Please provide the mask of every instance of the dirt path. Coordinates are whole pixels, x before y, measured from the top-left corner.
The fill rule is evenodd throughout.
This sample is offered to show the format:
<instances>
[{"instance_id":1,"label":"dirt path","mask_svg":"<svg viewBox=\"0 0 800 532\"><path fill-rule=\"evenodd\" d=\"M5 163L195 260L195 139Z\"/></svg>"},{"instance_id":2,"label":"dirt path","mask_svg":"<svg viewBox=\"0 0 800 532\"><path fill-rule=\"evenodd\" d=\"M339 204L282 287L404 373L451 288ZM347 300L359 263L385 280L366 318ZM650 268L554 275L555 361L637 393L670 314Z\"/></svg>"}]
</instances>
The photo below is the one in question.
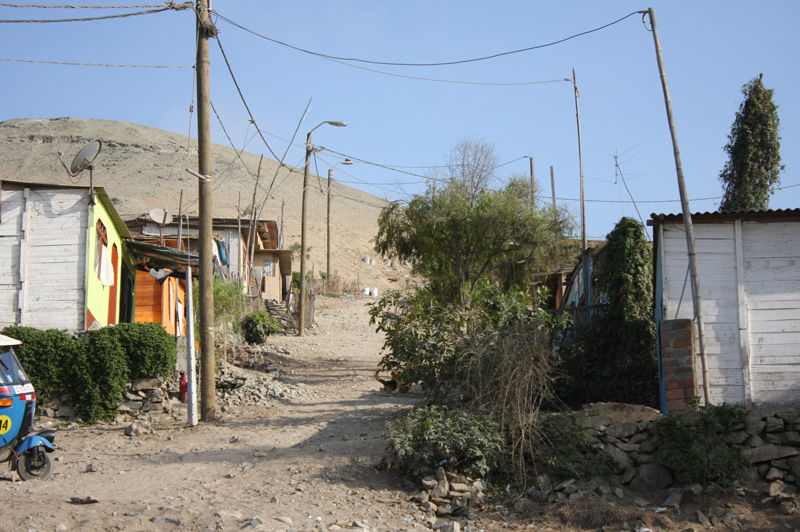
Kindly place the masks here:
<instances>
[{"instance_id":1,"label":"dirt path","mask_svg":"<svg viewBox=\"0 0 800 532\"><path fill-rule=\"evenodd\" d=\"M403 494L400 478L373 468L383 455L386 443L384 435L385 421L421 400L418 396L382 393L372 375L377 365L382 338L367 326L366 298L318 298L317 303L317 327L304 337L274 337L274 349L285 353L270 360L280 371L280 380L298 392L296 397L227 407L216 422L185 427L185 410L176 409L176 416L159 416L152 424L155 433L131 437L124 435L127 422L58 430L55 474L45 482L16 482L16 473L7 472L0 475L0 492L5 503L0 516L1 530L130 530L207 529L306 530L354 527L382 530L425 528L426 517ZM87 504L70 503L73 497L98 501Z\"/></svg>"}]
</instances>

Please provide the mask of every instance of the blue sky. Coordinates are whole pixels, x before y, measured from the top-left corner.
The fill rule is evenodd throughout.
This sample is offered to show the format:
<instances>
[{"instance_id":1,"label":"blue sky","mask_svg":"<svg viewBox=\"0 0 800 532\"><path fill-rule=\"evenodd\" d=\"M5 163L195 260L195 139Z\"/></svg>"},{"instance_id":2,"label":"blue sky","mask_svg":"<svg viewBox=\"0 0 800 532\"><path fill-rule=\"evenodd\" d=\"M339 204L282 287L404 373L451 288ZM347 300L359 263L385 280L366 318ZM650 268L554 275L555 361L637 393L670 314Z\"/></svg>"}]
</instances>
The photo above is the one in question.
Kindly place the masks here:
<instances>
[{"instance_id":1,"label":"blue sky","mask_svg":"<svg viewBox=\"0 0 800 532\"><path fill-rule=\"evenodd\" d=\"M761 72L780 109L783 164L782 187L771 200L771 208L796 208L800 203L797 144L800 137L800 104L795 96L798 85L797 50L800 3L791 1L655 1L651 2L415 1L398 2L215 0L212 7L223 16L265 36L316 52L381 61L423 63L465 59L547 43L606 24L634 11L654 7L662 44L689 198L720 197L719 172L725 161L723 147L742 97L741 86ZM305 132L323 120L347 120L347 128L322 127L314 132L314 144L382 165L407 167L404 171L428 176L427 166L443 164L451 147L463 138L482 139L494 145L500 167L495 172L497 187L514 174L529 175L528 155L533 156L541 198L550 200L549 165L555 166L556 194L578 216L579 181L575 109L571 82L515 86L489 86L431 82L370 72L290 49L258 37L217 18L221 42L255 118L275 153L282 154L308 99L313 98L310 111L285 162L301 165ZM645 220L651 212L680 212L680 203L651 203L647 201L678 199L674 162L651 34L637 14L615 25L559 45L489 60L442 67L363 66L401 75L450 80L507 83L564 79L575 69L580 95L588 237L603 238L621 216L638 217L621 179L616 175L613 153ZM49 65L0 61L1 119L65 116L129 121L185 134L189 131L189 106L193 98L193 72L189 69L131 69ZM194 61L194 18L188 10L97 22L0 24L0 57L10 59L149 65L191 65ZM269 153L252 128L216 44L211 42L211 98L236 147L255 153ZM424 189L424 179L362 163L335 169L337 180L389 199L403 199ZM0 8L0 19L40 19L107 15L121 11ZM320 174L343 158L325 150L317 155ZM716 210L719 199L691 201L692 211ZM213 118L213 141L228 145L217 120ZM190 131L196 137L196 114ZM111 4L86 0L82 4Z\"/></svg>"}]
</instances>

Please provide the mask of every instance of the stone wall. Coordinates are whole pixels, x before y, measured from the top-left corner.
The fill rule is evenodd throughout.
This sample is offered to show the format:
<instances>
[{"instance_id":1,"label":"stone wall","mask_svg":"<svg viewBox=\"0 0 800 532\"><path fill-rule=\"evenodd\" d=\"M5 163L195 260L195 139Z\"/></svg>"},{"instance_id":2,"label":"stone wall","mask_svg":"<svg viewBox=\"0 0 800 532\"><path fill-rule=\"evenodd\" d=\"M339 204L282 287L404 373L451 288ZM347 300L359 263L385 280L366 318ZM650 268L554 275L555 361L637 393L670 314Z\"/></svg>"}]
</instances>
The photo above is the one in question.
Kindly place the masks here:
<instances>
[{"instance_id":1,"label":"stone wall","mask_svg":"<svg viewBox=\"0 0 800 532\"><path fill-rule=\"evenodd\" d=\"M595 403L580 411L572 413L573 418L586 428L595 448L610 457L621 483L637 491L646 491L664 489L677 482L670 470L658 462L658 436L656 422L660 416L659 412L651 408L617 403ZM800 412L784 407L776 407L748 411L745 423L738 426L727 436L729 442L740 448L751 464L745 475L746 480L780 481L800 487Z\"/></svg>"}]
</instances>

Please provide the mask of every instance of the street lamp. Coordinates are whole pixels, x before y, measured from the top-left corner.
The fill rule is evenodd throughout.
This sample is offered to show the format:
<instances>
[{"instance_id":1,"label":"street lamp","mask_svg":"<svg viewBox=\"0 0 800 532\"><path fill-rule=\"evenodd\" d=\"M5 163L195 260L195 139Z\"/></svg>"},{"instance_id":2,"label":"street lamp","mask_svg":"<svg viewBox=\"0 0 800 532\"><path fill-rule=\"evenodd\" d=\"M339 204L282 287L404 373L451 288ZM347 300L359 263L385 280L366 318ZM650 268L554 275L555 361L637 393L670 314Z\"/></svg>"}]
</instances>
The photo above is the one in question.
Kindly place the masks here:
<instances>
[{"instance_id":1,"label":"street lamp","mask_svg":"<svg viewBox=\"0 0 800 532\"><path fill-rule=\"evenodd\" d=\"M328 169L327 203L327 270L327 282L330 282L331 276L331 233L330 229L331 223L331 188L333 169L340 164L345 165L352 165L352 161L348 158L335 164Z\"/></svg>"},{"instance_id":2,"label":"street lamp","mask_svg":"<svg viewBox=\"0 0 800 532\"><path fill-rule=\"evenodd\" d=\"M313 131L319 127L326 124L338 127L345 127L347 122L341 121L323 121L310 130L307 135L302 197L301 224L301 254L300 289L298 309L299 309L299 315L298 336L302 336L305 328L305 311L306 283L306 224L308 180L310 158L312 151L312 145L311 141Z\"/></svg>"}]
</instances>

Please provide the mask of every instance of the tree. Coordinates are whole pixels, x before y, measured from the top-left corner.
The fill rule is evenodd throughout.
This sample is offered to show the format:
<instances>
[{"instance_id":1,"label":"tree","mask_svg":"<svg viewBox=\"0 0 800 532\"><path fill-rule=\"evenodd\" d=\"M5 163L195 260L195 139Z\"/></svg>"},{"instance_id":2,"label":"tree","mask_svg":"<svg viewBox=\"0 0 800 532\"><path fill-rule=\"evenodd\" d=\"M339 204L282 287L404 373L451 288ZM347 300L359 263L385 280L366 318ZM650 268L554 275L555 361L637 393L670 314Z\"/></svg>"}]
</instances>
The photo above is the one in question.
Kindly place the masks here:
<instances>
[{"instance_id":1,"label":"tree","mask_svg":"<svg viewBox=\"0 0 800 532\"><path fill-rule=\"evenodd\" d=\"M495 168L493 147L482 141L464 140L454 148L450 160L450 178L441 189L431 188L423 195L417 195L404 207L397 203L390 204L381 213L374 247L381 255L410 261L415 272L426 279L436 300L442 303L465 303L481 279L491 280L506 288L523 285L531 280L530 274L547 270L567 259L569 252L562 239L571 227L566 212L553 213L552 209L532 210L529 203L530 185L526 182L512 179L501 191L488 189L489 177Z\"/></svg>"},{"instance_id":2,"label":"tree","mask_svg":"<svg viewBox=\"0 0 800 532\"><path fill-rule=\"evenodd\" d=\"M655 328L653 314L652 251L645 237L643 225L635 219L623 217L607 237L605 249L597 265L595 286L604 307L596 313L593 320L584 327L576 331L560 352L562 359L560 371L564 374L557 391L559 397L568 405L578 407L586 402L607 401L623 402L656 406L658 385L655 346Z\"/></svg>"},{"instance_id":3,"label":"tree","mask_svg":"<svg viewBox=\"0 0 800 532\"><path fill-rule=\"evenodd\" d=\"M779 119L776 106L772 100L773 90L764 88L761 74L744 85L741 90L745 97L738 110L724 149L730 157L719 175L723 185L723 198L720 208L720 212L734 212L758 210L767 210L769 206L769 198L779 182L779 175L782 169L780 153Z\"/></svg>"}]
</instances>

